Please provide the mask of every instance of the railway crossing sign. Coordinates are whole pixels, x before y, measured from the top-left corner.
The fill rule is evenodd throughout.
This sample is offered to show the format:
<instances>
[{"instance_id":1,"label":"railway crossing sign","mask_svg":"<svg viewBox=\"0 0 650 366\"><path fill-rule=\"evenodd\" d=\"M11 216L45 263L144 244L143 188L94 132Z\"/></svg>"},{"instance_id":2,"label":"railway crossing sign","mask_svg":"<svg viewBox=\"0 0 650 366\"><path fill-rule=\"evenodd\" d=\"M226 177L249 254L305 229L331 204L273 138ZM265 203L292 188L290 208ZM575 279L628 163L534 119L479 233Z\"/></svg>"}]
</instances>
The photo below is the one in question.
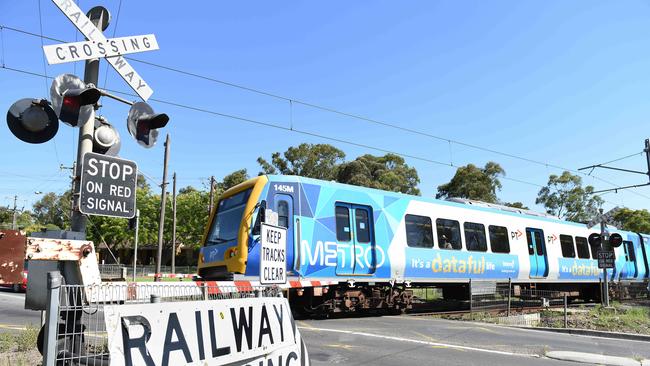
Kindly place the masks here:
<instances>
[{"instance_id":1,"label":"railway crossing sign","mask_svg":"<svg viewBox=\"0 0 650 366\"><path fill-rule=\"evenodd\" d=\"M82 167L79 209L83 214L128 218L134 218L136 211L136 196L137 166L135 162L105 155L89 152L84 154Z\"/></svg>"},{"instance_id":2,"label":"railway crossing sign","mask_svg":"<svg viewBox=\"0 0 650 366\"><path fill-rule=\"evenodd\" d=\"M621 209L617 206L607 212L598 216L587 223L587 228L591 228L599 223L603 222L608 223L613 223L614 216L621 210Z\"/></svg>"},{"instance_id":3,"label":"railway crossing sign","mask_svg":"<svg viewBox=\"0 0 650 366\"><path fill-rule=\"evenodd\" d=\"M43 46L48 62L56 61L54 63L70 62L99 57L103 57L145 102L153 94L153 90L148 85L122 55L126 53L140 52L158 49L157 41L153 35L134 36L111 39L107 39L101 30L97 28L73 0L51 0L89 41L79 42L50 46Z\"/></svg>"},{"instance_id":4,"label":"railway crossing sign","mask_svg":"<svg viewBox=\"0 0 650 366\"><path fill-rule=\"evenodd\" d=\"M274 226L263 223L261 227L260 266L260 283L265 285L268 284L284 284L287 282L286 271L286 243L287 229L283 227Z\"/></svg>"},{"instance_id":5,"label":"railway crossing sign","mask_svg":"<svg viewBox=\"0 0 650 366\"><path fill-rule=\"evenodd\" d=\"M599 250L597 252L598 268L602 269L609 268L615 268L615 255L614 251L608 250Z\"/></svg>"}]
</instances>

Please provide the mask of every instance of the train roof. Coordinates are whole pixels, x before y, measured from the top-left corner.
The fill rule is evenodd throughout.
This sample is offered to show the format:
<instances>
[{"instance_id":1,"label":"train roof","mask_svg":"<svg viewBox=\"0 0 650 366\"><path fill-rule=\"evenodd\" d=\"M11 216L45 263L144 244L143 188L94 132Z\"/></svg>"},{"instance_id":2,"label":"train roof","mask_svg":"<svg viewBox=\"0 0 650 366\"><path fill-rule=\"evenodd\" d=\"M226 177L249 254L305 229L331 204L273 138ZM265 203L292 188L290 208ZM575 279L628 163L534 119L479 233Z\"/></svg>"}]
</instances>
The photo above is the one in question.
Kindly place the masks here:
<instances>
[{"instance_id":1,"label":"train roof","mask_svg":"<svg viewBox=\"0 0 650 366\"><path fill-rule=\"evenodd\" d=\"M362 192L373 192L378 194L415 200L456 207L462 207L468 209L518 217L523 217L538 220L587 228L587 224L563 220L555 216L530 210L519 209L501 205L488 203L480 201L457 198L453 198L449 200L442 200L430 197L419 196L353 185L332 181L328 181L292 175L267 175L269 182L294 182L327 186L338 187L350 190ZM611 226L610 228L620 232L628 232Z\"/></svg>"}]
</instances>

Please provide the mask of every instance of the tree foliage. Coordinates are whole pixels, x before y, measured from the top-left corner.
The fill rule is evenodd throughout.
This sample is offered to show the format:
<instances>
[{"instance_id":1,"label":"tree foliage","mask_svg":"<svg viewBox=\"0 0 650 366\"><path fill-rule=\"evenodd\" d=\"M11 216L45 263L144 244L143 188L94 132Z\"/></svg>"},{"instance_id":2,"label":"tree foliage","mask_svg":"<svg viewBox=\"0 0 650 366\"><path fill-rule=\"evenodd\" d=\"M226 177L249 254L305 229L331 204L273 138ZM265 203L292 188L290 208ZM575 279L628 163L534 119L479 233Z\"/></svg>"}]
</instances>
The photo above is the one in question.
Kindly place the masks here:
<instances>
[{"instance_id":1,"label":"tree foliage","mask_svg":"<svg viewBox=\"0 0 650 366\"><path fill-rule=\"evenodd\" d=\"M436 198L445 198L456 197L477 200L492 203L498 203L497 192L502 186L499 177L505 175L504 169L497 163L489 161L483 168L470 164L458 168L453 178L448 183L438 186L437 191Z\"/></svg>"},{"instance_id":2,"label":"tree foliage","mask_svg":"<svg viewBox=\"0 0 650 366\"><path fill-rule=\"evenodd\" d=\"M419 195L420 191L417 187L419 179L416 169L408 166L402 157L391 153L381 156L376 156L368 154L357 157L355 160L341 164L337 169L337 174L336 179L338 182L367 187L415 195Z\"/></svg>"},{"instance_id":3,"label":"tree foliage","mask_svg":"<svg viewBox=\"0 0 650 366\"><path fill-rule=\"evenodd\" d=\"M627 230L640 233L650 233L650 212L645 209L639 210L635 210L624 208L617 212L614 216L614 220L619 222L621 225L620 229Z\"/></svg>"},{"instance_id":4,"label":"tree foliage","mask_svg":"<svg viewBox=\"0 0 650 366\"><path fill-rule=\"evenodd\" d=\"M593 186L582 187L582 181L580 177L565 170L560 176L554 174L550 175L547 185L540 190L535 204L542 204L546 209L547 213L558 216L569 221L584 222L593 218L598 214L598 210L604 201L598 196L592 194L593 190Z\"/></svg>"},{"instance_id":5,"label":"tree foliage","mask_svg":"<svg viewBox=\"0 0 650 366\"><path fill-rule=\"evenodd\" d=\"M272 174L293 175L326 180L332 180L336 179L337 167L342 162L345 157L345 153L341 150L329 144L311 144L303 143L296 147L290 147L282 154L278 152L273 153L270 164L260 156L257 160L262 169L262 174Z\"/></svg>"},{"instance_id":6,"label":"tree foliage","mask_svg":"<svg viewBox=\"0 0 650 366\"><path fill-rule=\"evenodd\" d=\"M61 195L51 192L47 193L33 205L33 215L37 222L44 225L50 225L50 227L55 227L59 229L65 229L70 227L70 218L71 192L67 191Z\"/></svg>"},{"instance_id":7,"label":"tree foliage","mask_svg":"<svg viewBox=\"0 0 650 366\"><path fill-rule=\"evenodd\" d=\"M522 202L516 201L518 202L507 202L503 203L504 205L509 207L522 209L527 210L529 210L529 207L525 206Z\"/></svg>"}]
</instances>

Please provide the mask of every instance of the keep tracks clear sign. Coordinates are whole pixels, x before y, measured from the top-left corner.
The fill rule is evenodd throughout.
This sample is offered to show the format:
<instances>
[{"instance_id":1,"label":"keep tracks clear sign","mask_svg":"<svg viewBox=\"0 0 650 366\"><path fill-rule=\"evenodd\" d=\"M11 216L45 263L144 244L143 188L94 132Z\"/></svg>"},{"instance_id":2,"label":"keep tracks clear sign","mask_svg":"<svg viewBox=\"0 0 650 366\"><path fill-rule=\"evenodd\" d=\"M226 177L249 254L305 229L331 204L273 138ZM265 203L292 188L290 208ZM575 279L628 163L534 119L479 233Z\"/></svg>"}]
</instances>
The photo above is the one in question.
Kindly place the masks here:
<instances>
[{"instance_id":1,"label":"keep tracks clear sign","mask_svg":"<svg viewBox=\"0 0 650 366\"><path fill-rule=\"evenodd\" d=\"M288 301L281 297L265 298L241 298L235 299L104 306L111 365L137 365L156 366L179 365L210 365L295 366L309 365L308 354L291 314Z\"/></svg>"},{"instance_id":2,"label":"keep tracks clear sign","mask_svg":"<svg viewBox=\"0 0 650 366\"><path fill-rule=\"evenodd\" d=\"M80 211L85 214L129 218L133 218L135 214L137 167L136 162L90 152L84 153L81 178Z\"/></svg>"},{"instance_id":3,"label":"keep tracks clear sign","mask_svg":"<svg viewBox=\"0 0 650 366\"><path fill-rule=\"evenodd\" d=\"M262 224L261 229L260 267L260 284L284 284L287 282L286 271L286 243L287 229L282 227L274 226L266 224Z\"/></svg>"}]
</instances>

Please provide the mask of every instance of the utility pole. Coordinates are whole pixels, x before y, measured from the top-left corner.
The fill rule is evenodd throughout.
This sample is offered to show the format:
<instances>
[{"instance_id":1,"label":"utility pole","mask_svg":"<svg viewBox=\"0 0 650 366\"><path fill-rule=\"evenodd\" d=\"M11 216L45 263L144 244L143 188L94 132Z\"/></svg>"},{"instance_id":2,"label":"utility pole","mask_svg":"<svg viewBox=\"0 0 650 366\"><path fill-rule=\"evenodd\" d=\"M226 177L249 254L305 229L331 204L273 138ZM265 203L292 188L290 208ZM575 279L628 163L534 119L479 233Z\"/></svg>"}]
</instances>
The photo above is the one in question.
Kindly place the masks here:
<instances>
[{"instance_id":1,"label":"utility pole","mask_svg":"<svg viewBox=\"0 0 650 366\"><path fill-rule=\"evenodd\" d=\"M71 223L71 230L86 233L87 218L80 212L78 206L81 189L80 180L83 168L82 163L84 154L88 152L92 152L93 143L95 112L94 106L88 120L79 122L79 129L77 162L74 177L74 188L72 194L73 205ZM85 62L84 79L84 83L98 85L99 67L100 60L98 59L90 59ZM105 30L108 25L108 11L100 7L92 8L87 15L97 29ZM98 9L97 12L92 10Z\"/></svg>"},{"instance_id":2,"label":"utility pole","mask_svg":"<svg viewBox=\"0 0 650 366\"><path fill-rule=\"evenodd\" d=\"M12 222L12 230L16 230L17 228L17 195L14 195L13 215Z\"/></svg>"},{"instance_id":3,"label":"utility pole","mask_svg":"<svg viewBox=\"0 0 650 366\"><path fill-rule=\"evenodd\" d=\"M136 210L135 223L135 232L134 245L133 266L133 270L132 279L134 283L136 280L136 266L137 260L138 242L139 228L139 224L140 210L138 209Z\"/></svg>"},{"instance_id":4,"label":"utility pole","mask_svg":"<svg viewBox=\"0 0 650 366\"><path fill-rule=\"evenodd\" d=\"M608 287L607 268L603 268L603 299L602 305L605 307L609 307L609 292ZM603 210L601 207L599 210L601 217L600 230L600 234L602 249L605 250L609 248L605 248L607 242L605 239L605 230L606 220L603 215Z\"/></svg>"},{"instance_id":5,"label":"utility pole","mask_svg":"<svg viewBox=\"0 0 650 366\"><path fill-rule=\"evenodd\" d=\"M163 247L163 243L164 221L165 215L167 175L168 160L169 156L170 139L169 134L167 134L165 144L164 143L165 149L163 175L161 187L161 197L160 218L158 232L158 245L156 267L155 281L157 282L161 280L160 276L161 274L161 264Z\"/></svg>"},{"instance_id":6,"label":"utility pole","mask_svg":"<svg viewBox=\"0 0 650 366\"><path fill-rule=\"evenodd\" d=\"M213 207L214 199L214 195L215 181L214 176L211 176L210 179L210 186L209 205L209 210L208 214L211 214Z\"/></svg>"},{"instance_id":7,"label":"utility pole","mask_svg":"<svg viewBox=\"0 0 650 366\"><path fill-rule=\"evenodd\" d=\"M174 274L175 272L175 267L176 245L176 172L174 172L173 175L172 210L172 252L171 273Z\"/></svg>"}]
</instances>

